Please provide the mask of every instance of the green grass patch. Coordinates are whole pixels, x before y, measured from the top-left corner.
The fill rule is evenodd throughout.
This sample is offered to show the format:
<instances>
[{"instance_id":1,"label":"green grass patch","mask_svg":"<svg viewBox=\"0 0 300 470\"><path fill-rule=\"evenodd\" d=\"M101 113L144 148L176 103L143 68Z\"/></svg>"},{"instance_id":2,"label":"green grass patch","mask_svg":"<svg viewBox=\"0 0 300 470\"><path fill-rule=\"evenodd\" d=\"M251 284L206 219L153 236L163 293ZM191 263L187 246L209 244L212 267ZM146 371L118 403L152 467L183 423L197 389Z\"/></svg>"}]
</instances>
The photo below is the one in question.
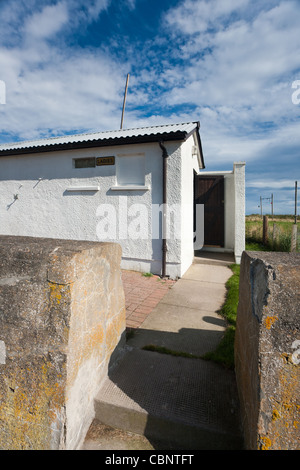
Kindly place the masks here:
<instances>
[{"instance_id":1,"label":"green grass patch","mask_svg":"<svg viewBox=\"0 0 300 470\"><path fill-rule=\"evenodd\" d=\"M193 358L199 359L201 357L193 354L182 351L177 351L173 350L160 346L149 344L151 345L147 345L142 348L144 350L156 352L163 354L166 354L178 357Z\"/></svg>"},{"instance_id":2,"label":"green grass patch","mask_svg":"<svg viewBox=\"0 0 300 470\"><path fill-rule=\"evenodd\" d=\"M254 241L250 241L246 240L245 249L247 251L269 251L268 247L263 245L262 243Z\"/></svg>"},{"instance_id":3,"label":"green grass patch","mask_svg":"<svg viewBox=\"0 0 300 470\"><path fill-rule=\"evenodd\" d=\"M126 328L126 341L128 341L134 337L136 329L134 328Z\"/></svg>"},{"instance_id":4,"label":"green grass patch","mask_svg":"<svg viewBox=\"0 0 300 470\"><path fill-rule=\"evenodd\" d=\"M147 277L152 277L153 275L153 274L149 272L144 272L146 273L142 273L142 276Z\"/></svg>"},{"instance_id":5,"label":"green grass patch","mask_svg":"<svg viewBox=\"0 0 300 470\"><path fill-rule=\"evenodd\" d=\"M226 329L223 337L215 351L209 352L202 356L202 359L209 360L213 361L229 369L234 369L234 345L235 331L235 327L231 325Z\"/></svg>"},{"instance_id":6,"label":"green grass patch","mask_svg":"<svg viewBox=\"0 0 300 470\"><path fill-rule=\"evenodd\" d=\"M291 249L292 229L294 224L294 221L291 216L285 216L277 216L273 219L269 217L268 222L268 241L263 245L263 220L259 217L251 216L247 216L245 221L246 235L246 250L251 251L270 251L289 252ZM300 252L300 237L298 234L297 251ZM300 229L300 224L298 221L297 226L299 235ZM275 225L276 227L276 236L275 233Z\"/></svg>"},{"instance_id":7,"label":"green grass patch","mask_svg":"<svg viewBox=\"0 0 300 470\"><path fill-rule=\"evenodd\" d=\"M240 265L234 264L230 266L233 274L229 279L226 284L227 291L226 295L226 299L224 304L219 312L227 321L231 325L236 326L236 321L237 309L239 298L239 287L240 269Z\"/></svg>"}]
</instances>

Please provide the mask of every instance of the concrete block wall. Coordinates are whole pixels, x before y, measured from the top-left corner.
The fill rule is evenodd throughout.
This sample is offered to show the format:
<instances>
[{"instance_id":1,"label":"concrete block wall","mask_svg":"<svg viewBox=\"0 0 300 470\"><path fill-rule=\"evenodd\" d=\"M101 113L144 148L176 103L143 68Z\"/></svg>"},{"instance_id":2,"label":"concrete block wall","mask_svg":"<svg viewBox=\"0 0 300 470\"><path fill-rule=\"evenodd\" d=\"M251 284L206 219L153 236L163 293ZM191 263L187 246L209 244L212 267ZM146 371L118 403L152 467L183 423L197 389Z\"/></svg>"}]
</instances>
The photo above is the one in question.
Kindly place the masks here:
<instances>
[{"instance_id":1,"label":"concrete block wall","mask_svg":"<svg viewBox=\"0 0 300 470\"><path fill-rule=\"evenodd\" d=\"M0 449L19 450L50 450L65 449L70 450L79 448L94 416L94 399L109 368L122 351L125 327L125 303L120 271L121 249L118 244L6 236L0 236Z\"/></svg>"},{"instance_id":2,"label":"concrete block wall","mask_svg":"<svg viewBox=\"0 0 300 470\"><path fill-rule=\"evenodd\" d=\"M240 289L235 342L235 365L246 449L255 450L300 450L300 319L299 314L300 292L300 255L293 253L244 252L242 256L240 282Z\"/></svg>"}]
</instances>

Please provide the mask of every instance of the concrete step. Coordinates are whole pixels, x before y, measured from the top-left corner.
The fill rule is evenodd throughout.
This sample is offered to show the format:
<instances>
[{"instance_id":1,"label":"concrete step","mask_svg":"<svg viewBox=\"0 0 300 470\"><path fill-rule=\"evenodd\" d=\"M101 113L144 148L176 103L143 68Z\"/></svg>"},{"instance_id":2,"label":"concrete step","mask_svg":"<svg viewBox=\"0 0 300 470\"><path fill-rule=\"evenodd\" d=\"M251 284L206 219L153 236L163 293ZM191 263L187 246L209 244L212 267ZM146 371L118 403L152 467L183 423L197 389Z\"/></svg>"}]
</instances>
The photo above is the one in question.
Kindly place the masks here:
<instances>
[{"instance_id":1,"label":"concrete step","mask_svg":"<svg viewBox=\"0 0 300 470\"><path fill-rule=\"evenodd\" d=\"M177 448L185 449L228 450L236 450L242 448L235 377L233 373L211 362L162 354L155 352L133 349L127 351L119 365L113 370L103 384L95 400L95 420L105 425L144 436L149 440L164 442L165 450Z\"/></svg>"},{"instance_id":2,"label":"concrete step","mask_svg":"<svg viewBox=\"0 0 300 470\"><path fill-rule=\"evenodd\" d=\"M235 258L233 254L231 253L213 252L200 250L195 252L195 254L193 262L195 264L200 264L220 266L228 266L235 263Z\"/></svg>"}]
</instances>

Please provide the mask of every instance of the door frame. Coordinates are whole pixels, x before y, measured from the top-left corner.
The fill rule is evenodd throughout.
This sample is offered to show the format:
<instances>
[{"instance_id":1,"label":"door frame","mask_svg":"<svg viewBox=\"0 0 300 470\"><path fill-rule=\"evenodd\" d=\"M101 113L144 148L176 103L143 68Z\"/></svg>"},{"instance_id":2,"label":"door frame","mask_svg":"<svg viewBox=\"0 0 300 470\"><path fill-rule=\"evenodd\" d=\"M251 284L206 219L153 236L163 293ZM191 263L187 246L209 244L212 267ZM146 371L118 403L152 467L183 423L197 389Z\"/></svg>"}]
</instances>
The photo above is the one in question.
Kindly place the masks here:
<instances>
[{"instance_id":1,"label":"door frame","mask_svg":"<svg viewBox=\"0 0 300 470\"><path fill-rule=\"evenodd\" d=\"M195 222L196 204L204 204L204 247L225 248L225 182L224 175L203 175L194 173L194 228L195 226ZM199 195L199 180L205 181L212 180L212 184L207 191ZM215 196L217 204L209 204L209 197L217 187L217 193L215 190ZM217 228L215 240L212 238L213 230L212 222L214 223L214 227Z\"/></svg>"}]
</instances>

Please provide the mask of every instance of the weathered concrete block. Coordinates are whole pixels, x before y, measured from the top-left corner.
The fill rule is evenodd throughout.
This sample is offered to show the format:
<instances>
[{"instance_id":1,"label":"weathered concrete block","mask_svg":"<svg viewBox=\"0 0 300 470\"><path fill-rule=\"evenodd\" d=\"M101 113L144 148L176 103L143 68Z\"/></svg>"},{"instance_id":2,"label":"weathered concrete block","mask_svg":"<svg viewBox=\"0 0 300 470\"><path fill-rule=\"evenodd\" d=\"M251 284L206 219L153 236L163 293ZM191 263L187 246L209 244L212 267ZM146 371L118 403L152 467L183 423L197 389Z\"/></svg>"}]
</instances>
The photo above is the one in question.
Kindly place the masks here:
<instances>
[{"instance_id":1,"label":"weathered concrete block","mask_svg":"<svg viewBox=\"0 0 300 470\"><path fill-rule=\"evenodd\" d=\"M288 450L300 449L300 318L299 314L300 298L300 255L293 253L244 252L242 257L240 283L240 288L235 345L235 358L236 376L240 399L246 449Z\"/></svg>"},{"instance_id":2,"label":"weathered concrete block","mask_svg":"<svg viewBox=\"0 0 300 470\"><path fill-rule=\"evenodd\" d=\"M18 237L0 236L0 449L75 449L79 447L94 416L94 398L117 352L122 347L125 328L125 303L120 271L121 249L118 244Z\"/></svg>"}]
</instances>

